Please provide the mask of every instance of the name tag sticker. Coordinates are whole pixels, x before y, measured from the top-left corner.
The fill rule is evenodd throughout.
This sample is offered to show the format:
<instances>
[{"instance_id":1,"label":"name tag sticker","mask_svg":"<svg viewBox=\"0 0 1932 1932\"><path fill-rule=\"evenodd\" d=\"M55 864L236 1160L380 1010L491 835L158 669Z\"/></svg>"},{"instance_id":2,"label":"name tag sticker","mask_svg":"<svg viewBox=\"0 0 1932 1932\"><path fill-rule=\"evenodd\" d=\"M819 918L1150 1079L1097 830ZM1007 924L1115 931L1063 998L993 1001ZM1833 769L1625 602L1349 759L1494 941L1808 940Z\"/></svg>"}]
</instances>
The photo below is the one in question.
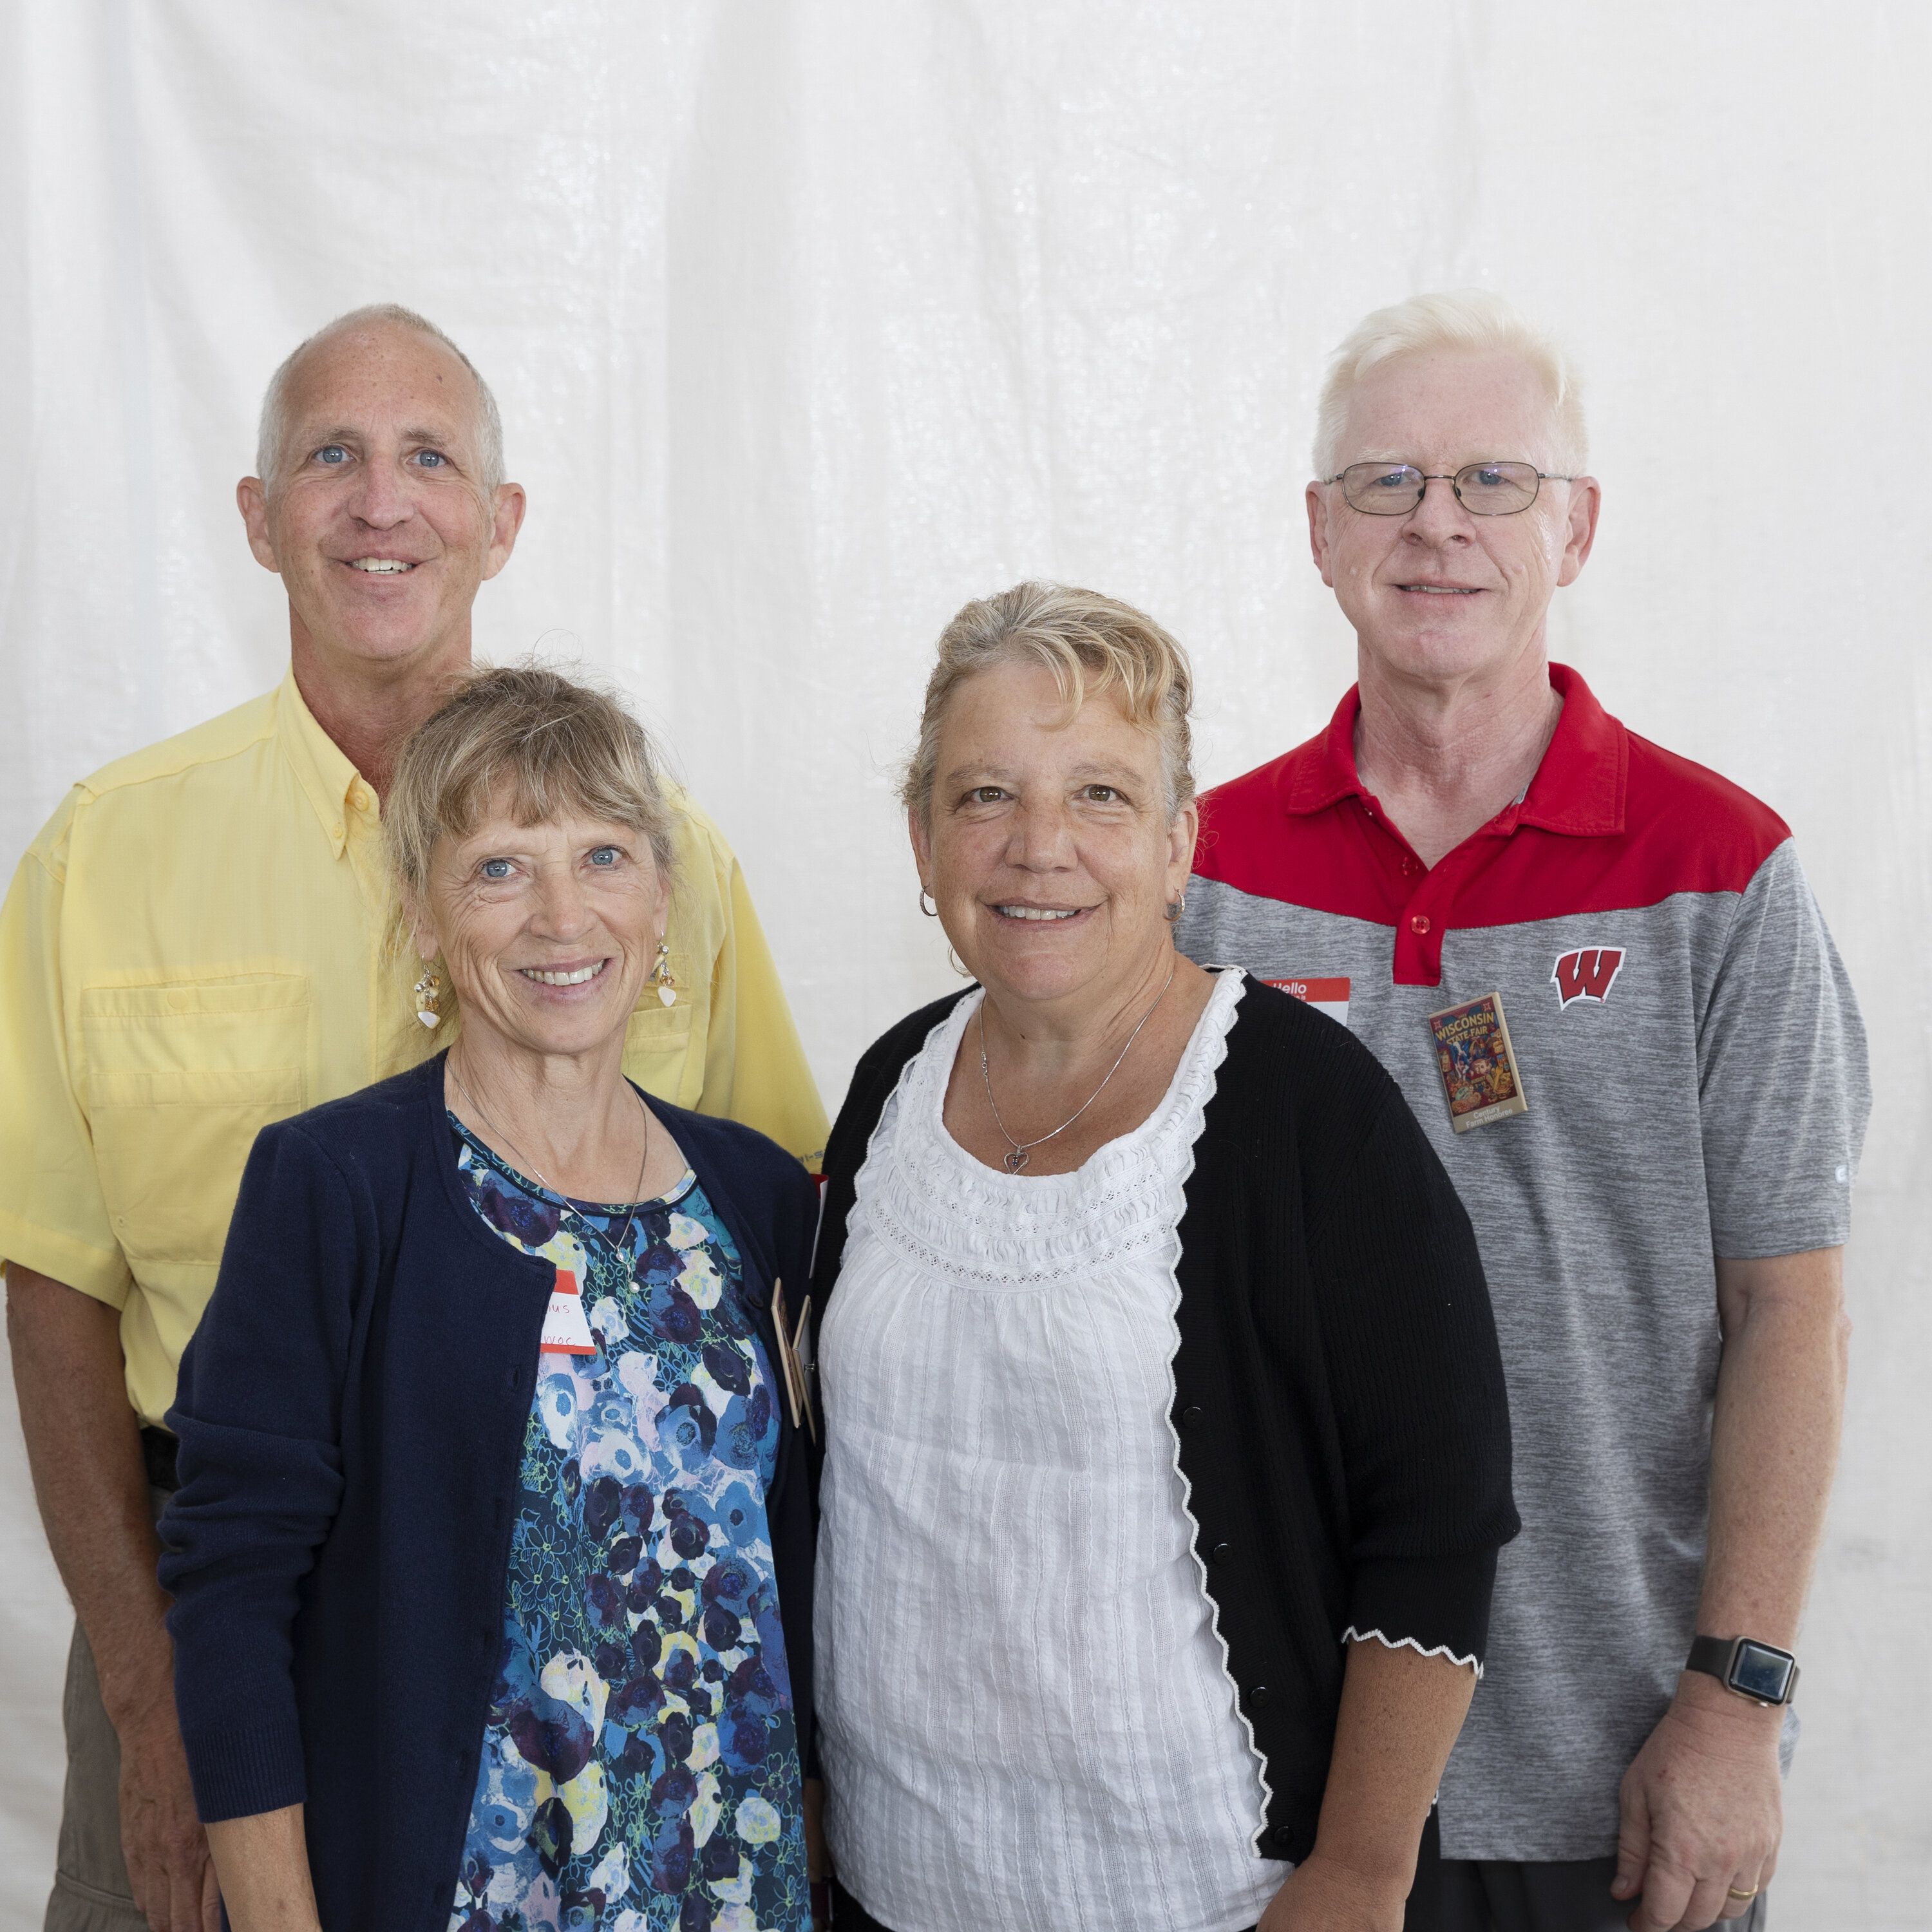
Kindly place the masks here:
<instances>
[{"instance_id":1,"label":"name tag sticker","mask_svg":"<svg viewBox=\"0 0 1932 1932\"><path fill-rule=\"evenodd\" d=\"M1427 1016L1427 1022L1454 1130L1458 1134L1528 1110L1498 992L1494 992Z\"/></svg>"},{"instance_id":2,"label":"name tag sticker","mask_svg":"<svg viewBox=\"0 0 1932 1932\"><path fill-rule=\"evenodd\" d=\"M595 1354L597 1346L585 1315L575 1274L559 1268L545 1316L541 1344L542 1352L577 1355Z\"/></svg>"},{"instance_id":3,"label":"name tag sticker","mask_svg":"<svg viewBox=\"0 0 1932 1932\"><path fill-rule=\"evenodd\" d=\"M1312 1006L1345 1027L1348 1024L1351 979L1346 976L1274 978L1263 982Z\"/></svg>"}]
</instances>

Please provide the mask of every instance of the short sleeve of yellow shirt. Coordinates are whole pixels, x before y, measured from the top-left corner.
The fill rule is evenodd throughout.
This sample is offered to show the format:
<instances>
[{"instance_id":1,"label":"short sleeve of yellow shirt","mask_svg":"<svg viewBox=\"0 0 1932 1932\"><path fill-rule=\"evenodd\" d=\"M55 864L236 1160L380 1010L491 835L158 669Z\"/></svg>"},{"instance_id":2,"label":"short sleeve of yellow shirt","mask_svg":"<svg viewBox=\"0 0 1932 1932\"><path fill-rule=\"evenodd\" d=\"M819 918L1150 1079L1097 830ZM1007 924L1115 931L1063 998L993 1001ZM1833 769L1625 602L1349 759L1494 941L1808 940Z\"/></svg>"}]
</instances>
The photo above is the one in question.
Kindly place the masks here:
<instances>
[{"instance_id":1,"label":"short sleeve of yellow shirt","mask_svg":"<svg viewBox=\"0 0 1932 1932\"><path fill-rule=\"evenodd\" d=\"M118 1308L130 1402L143 1423L158 1423L172 1400L178 1359L212 1290L244 1162L261 1126L402 1070L442 1045L416 1022L408 989L421 967L399 946L374 794L310 715L290 676L275 692L104 769L71 792L21 861L0 916L0 1255ZM668 935L677 999L667 1007L649 986L626 1034L626 1072L667 1102L748 1124L815 1166L827 1122L740 867L717 826L687 798L676 794L677 879Z\"/></svg>"}]
</instances>

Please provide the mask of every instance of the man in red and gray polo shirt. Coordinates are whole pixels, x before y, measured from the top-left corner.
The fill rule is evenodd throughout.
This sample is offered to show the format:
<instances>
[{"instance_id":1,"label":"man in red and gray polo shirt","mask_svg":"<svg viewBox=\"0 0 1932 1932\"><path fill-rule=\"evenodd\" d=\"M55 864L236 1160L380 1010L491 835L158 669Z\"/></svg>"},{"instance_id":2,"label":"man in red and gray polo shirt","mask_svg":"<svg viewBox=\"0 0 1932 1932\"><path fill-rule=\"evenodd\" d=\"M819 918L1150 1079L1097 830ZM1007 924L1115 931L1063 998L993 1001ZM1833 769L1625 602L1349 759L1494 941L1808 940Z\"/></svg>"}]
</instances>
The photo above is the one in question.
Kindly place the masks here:
<instances>
[{"instance_id":1,"label":"man in red and gray polo shirt","mask_svg":"<svg viewBox=\"0 0 1932 1932\"><path fill-rule=\"evenodd\" d=\"M1208 795L1181 942L1196 960L1236 962L1321 1004L1369 1043L1402 1088L1462 1193L1482 1247L1510 1384L1521 1536L1501 1552L1485 1678L1443 1782L1409 1909L1409 1925L1476 1932L1762 1924L1781 1829L1780 1757L1789 1762L1793 1652L1838 1450L1846 1346L1839 1258L1870 1095L1864 1037L1853 994L1780 819L1732 784L1627 730L1545 647L1547 606L1588 559L1599 508L1574 380L1557 349L1493 297L1422 297L1370 316L1339 350L1324 394L1308 505L1315 559L1358 634L1359 682L1317 738Z\"/></svg>"}]
</instances>

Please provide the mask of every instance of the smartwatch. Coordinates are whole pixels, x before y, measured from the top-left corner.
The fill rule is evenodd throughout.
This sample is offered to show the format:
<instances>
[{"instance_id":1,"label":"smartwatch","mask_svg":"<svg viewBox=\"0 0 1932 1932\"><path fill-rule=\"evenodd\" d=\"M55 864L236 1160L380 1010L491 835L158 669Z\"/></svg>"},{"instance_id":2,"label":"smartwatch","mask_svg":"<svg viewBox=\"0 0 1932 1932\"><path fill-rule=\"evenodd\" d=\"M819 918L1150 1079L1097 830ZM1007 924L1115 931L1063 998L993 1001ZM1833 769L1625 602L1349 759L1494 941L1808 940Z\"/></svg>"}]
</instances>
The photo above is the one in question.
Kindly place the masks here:
<instances>
[{"instance_id":1,"label":"smartwatch","mask_svg":"<svg viewBox=\"0 0 1932 1932\"><path fill-rule=\"evenodd\" d=\"M1745 1637L1726 1638L1700 1634L1694 1638L1684 1669L1714 1676L1729 1690L1764 1708L1788 1705L1792 1700L1800 1672L1794 1655L1784 1649Z\"/></svg>"}]
</instances>

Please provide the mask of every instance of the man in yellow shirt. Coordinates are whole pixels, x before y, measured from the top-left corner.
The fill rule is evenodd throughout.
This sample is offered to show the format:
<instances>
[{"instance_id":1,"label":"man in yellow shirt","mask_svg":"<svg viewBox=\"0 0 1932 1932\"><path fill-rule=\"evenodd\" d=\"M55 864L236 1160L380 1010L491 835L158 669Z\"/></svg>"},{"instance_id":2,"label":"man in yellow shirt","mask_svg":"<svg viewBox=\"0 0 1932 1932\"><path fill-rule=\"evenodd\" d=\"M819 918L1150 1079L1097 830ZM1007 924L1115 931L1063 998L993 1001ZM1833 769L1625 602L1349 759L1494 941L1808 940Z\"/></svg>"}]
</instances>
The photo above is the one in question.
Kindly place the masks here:
<instances>
[{"instance_id":1,"label":"man in yellow shirt","mask_svg":"<svg viewBox=\"0 0 1932 1932\"><path fill-rule=\"evenodd\" d=\"M65 1700L69 1772L49 1932L218 1932L219 1910L176 1726L152 1506L172 1480L172 1439L162 1427L181 1354L212 1286L244 1161L261 1126L382 1078L435 1049L410 992L420 964L398 940L378 831L393 750L470 661L473 598L508 560L526 507L522 488L505 480L496 404L466 357L422 317L386 307L346 315L297 348L269 385L255 476L237 487L251 550L283 579L290 605L291 667L275 692L109 766L76 788L22 859L0 916L0 1237L15 1378L37 1494L55 1556L78 1614ZM716 826L682 798L668 971L631 1021L626 1071L665 1100L750 1124L815 1165L826 1121L740 868Z\"/></svg>"}]
</instances>

